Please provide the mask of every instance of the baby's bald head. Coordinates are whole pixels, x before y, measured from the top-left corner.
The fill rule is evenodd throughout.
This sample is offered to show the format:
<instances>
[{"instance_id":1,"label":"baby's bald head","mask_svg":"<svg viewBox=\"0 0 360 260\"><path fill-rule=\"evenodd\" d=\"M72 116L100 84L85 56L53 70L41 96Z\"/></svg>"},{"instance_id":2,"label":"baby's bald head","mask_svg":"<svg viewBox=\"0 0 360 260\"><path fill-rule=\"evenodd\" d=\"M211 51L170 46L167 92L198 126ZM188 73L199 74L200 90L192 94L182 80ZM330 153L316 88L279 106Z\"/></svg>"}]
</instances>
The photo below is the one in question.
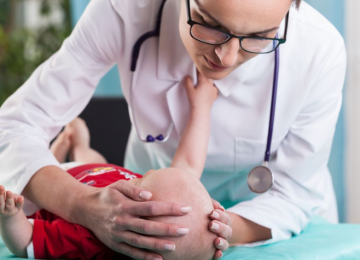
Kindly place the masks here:
<instances>
[{"instance_id":1,"label":"baby's bald head","mask_svg":"<svg viewBox=\"0 0 360 260\"><path fill-rule=\"evenodd\" d=\"M152 217L148 219L169 223L176 223L189 228L190 233L182 237L166 237L166 239L174 242L176 246L175 252L161 253L165 260L168 259L175 260L179 259L196 260L201 260L212 259L215 252L214 242L217 236L213 233L209 231L208 226L210 222L209 217L210 213L214 209L209 194L199 180L190 174L174 168L166 168L146 173L143 178L138 180L138 185L152 192L153 196L151 200L183 203L192 207L192 211L184 216L158 217Z\"/></svg>"}]
</instances>

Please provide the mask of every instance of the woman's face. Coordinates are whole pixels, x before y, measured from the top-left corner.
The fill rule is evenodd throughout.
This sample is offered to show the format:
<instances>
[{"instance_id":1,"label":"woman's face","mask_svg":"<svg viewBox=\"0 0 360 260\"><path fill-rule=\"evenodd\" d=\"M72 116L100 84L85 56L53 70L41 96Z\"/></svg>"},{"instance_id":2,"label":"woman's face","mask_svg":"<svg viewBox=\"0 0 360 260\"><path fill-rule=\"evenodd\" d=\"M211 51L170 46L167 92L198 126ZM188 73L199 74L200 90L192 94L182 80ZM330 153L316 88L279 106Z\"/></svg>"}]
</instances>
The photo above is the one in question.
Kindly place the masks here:
<instances>
[{"instance_id":1,"label":"woman's face","mask_svg":"<svg viewBox=\"0 0 360 260\"><path fill-rule=\"evenodd\" d=\"M278 30L279 26L289 9L292 1L288 0L226 0L222 1L216 0L190 0L190 7L192 20L200 23L204 23L239 36L254 36L274 38ZM182 4L179 25L180 35L185 47L196 65L198 70L206 77L217 80L225 77L242 64L249 60L257 55L246 52L242 50L238 39L234 38L227 42L221 45L209 45L198 41L192 38L190 34L190 27L187 22L186 0L181 0ZM281 38L284 32L279 32Z\"/></svg>"}]
</instances>

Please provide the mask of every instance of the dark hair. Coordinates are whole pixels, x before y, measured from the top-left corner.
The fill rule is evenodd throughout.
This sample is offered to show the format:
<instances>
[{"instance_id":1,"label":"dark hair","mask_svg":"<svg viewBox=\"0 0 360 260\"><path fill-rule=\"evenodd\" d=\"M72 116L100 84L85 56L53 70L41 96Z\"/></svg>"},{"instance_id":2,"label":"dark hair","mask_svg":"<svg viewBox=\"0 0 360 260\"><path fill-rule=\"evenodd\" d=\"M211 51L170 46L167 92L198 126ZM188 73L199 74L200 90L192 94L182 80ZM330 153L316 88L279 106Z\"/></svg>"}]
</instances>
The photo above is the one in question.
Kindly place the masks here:
<instances>
[{"instance_id":1,"label":"dark hair","mask_svg":"<svg viewBox=\"0 0 360 260\"><path fill-rule=\"evenodd\" d=\"M295 1L296 7L297 8L299 8L301 1L302 0L293 0L294 3Z\"/></svg>"}]
</instances>

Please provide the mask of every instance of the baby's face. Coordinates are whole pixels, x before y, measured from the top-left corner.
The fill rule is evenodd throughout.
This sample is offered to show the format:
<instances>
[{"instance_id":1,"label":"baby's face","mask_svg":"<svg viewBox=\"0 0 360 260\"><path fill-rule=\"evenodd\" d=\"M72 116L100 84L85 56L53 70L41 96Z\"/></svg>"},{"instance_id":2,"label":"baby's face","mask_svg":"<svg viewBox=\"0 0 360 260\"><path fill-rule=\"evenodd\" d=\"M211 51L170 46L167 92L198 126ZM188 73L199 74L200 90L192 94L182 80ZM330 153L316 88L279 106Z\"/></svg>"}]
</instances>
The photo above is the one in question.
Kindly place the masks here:
<instances>
[{"instance_id":1,"label":"baby's face","mask_svg":"<svg viewBox=\"0 0 360 260\"><path fill-rule=\"evenodd\" d=\"M152 217L147 219L155 221L159 221L169 223L175 223L186 227L190 230L189 234L182 237L166 237L166 239L174 242L176 246L176 251L165 254L161 252L164 258L173 260L180 259L202 259L200 260L212 259L215 251L214 242L217 236L208 230L208 226L210 222L209 215L214 208L210 197L207 191L198 179L190 174L181 170L174 168L164 168L166 169L153 170L146 173L143 178L130 180L134 184L140 186L152 192L153 196L151 200L156 201L176 202L191 206L193 211L183 216L172 216Z\"/></svg>"}]
</instances>

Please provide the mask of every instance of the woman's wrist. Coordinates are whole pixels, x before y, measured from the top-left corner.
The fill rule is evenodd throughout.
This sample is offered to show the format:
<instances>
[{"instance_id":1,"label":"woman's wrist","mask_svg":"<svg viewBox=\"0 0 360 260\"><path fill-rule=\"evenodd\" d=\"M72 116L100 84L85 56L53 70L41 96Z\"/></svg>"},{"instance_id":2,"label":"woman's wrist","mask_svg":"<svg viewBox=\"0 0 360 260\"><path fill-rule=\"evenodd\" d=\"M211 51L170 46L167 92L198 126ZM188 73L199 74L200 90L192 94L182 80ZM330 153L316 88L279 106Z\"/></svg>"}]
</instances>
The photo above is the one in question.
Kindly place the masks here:
<instances>
[{"instance_id":1,"label":"woman's wrist","mask_svg":"<svg viewBox=\"0 0 360 260\"><path fill-rule=\"evenodd\" d=\"M85 227L89 228L90 225L88 216L90 215L89 212L93 212L93 206L96 205L99 200L100 192L101 189L81 184L85 186L73 194L69 200L69 205L68 209L69 215L68 214L69 222L79 224Z\"/></svg>"},{"instance_id":2,"label":"woman's wrist","mask_svg":"<svg viewBox=\"0 0 360 260\"><path fill-rule=\"evenodd\" d=\"M226 212L230 215L232 222L233 233L229 240L230 246L242 245L244 244L267 240L272 238L271 230L267 228L257 224L249 220L231 212Z\"/></svg>"}]
</instances>

